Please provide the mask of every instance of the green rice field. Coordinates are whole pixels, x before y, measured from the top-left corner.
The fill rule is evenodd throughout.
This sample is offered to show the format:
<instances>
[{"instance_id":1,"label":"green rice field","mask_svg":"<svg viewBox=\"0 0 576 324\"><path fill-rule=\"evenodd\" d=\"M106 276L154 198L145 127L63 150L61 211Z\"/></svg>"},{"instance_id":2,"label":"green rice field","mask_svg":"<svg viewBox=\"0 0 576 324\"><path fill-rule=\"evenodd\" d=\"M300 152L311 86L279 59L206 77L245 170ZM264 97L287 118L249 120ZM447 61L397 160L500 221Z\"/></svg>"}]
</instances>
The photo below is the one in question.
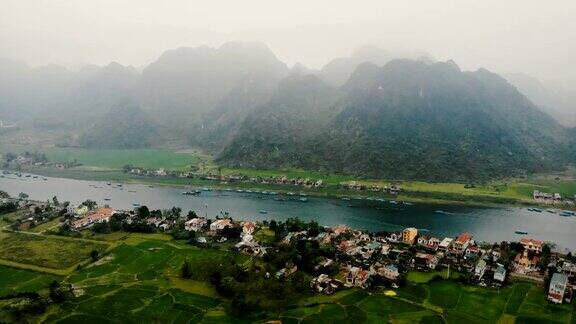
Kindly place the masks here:
<instances>
[{"instance_id":1,"label":"green rice field","mask_svg":"<svg viewBox=\"0 0 576 324\"><path fill-rule=\"evenodd\" d=\"M103 242L114 242L113 248L101 254L100 260L92 264L85 264L68 275L60 276L0 265L0 296L25 291L45 291L52 280L74 285L77 296L47 311L40 322L55 323L75 323L79 322L98 323L212 323L251 322L251 320L234 318L225 312L226 298L221 298L211 286L207 277L220 264L234 260L242 264L250 264L247 257L222 250L197 248L170 240L167 235L127 234L117 238L97 237ZM462 285L452 280L431 280L435 275L412 272L409 276L408 285L394 291L395 296L388 296L382 291L371 292L357 289L346 289L329 296L317 295L300 299L277 314L265 314L267 319L280 319L285 323L507 323L574 323L574 305L553 305L546 301L544 290L532 284L519 282L499 290ZM192 278L183 280L179 275L179 270L185 259L192 265ZM92 240L78 240L69 238L59 244L77 244L67 246L65 250L76 248ZM60 256L51 258L51 265L62 268L71 263ZM45 235L31 235L49 241L60 239ZM9 243L3 238L0 242L0 248L4 250ZM15 242L23 239L9 232ZM32 259L33 265L39 264L37 260ZM25 258L19 262L28 262Z\"/></svg>"}]
</instances>

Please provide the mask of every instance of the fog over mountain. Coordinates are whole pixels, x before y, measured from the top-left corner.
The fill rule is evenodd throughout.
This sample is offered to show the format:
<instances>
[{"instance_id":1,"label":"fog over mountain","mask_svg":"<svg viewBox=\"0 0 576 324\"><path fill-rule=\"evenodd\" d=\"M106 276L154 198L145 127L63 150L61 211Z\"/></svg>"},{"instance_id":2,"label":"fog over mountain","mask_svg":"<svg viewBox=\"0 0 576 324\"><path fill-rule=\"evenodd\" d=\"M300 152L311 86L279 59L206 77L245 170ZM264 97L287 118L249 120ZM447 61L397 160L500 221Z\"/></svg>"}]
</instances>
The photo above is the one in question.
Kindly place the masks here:
<instances>
[{"instance_id":1,"label":"fog over mountain","mask_svg":"<svg viewBox=\"0 0 576 324\"><path fill-rule=\"evenodd\" d=\"M571 138L567 130L543 112L503 78L484 69L473 72L463 72L453 61L434 63L411 60L393 60L381 67L370 63L360 65L344 86L335 89L313 76L292 79L277 90L269 104L255 111L244 121L234 141L230 142L220 156L220 161L231 166L265 168L292 167L323 169L376 178L406 178L439 181L447 180L460 181L482 179L554 169L563 166L569 159L566 150Z\"/></svg>"},{"instance_id":2,"label":"fog over mountain","mask_svg":"<svg viewBox=\"0 0 576 324\"><path fill-rule=\"evenodd\" d=\"M375 46L365 46L353 51L350 56L332 60L319 70L310 69L299 63L289 68L264 43L235 41L216 47L183 47L166 51L156 60L140 70L114 62L102 67L90 65L74 70L55 65L34 68L8 60L0 61L0 119L18 124L8 139L25 133L28 140L44 138L43 131L55 134L51 144L103 148L172 147L181 148L199 148L215 156L219 162L229 166L267 168L292 167L322 169L368 177L466 181L564 168L574 154L576 132L565 127L573 126L569 92L543 86L539 81L522 74L506 74L506 79L485 69L472 72L464 71L453 61L437 62L427 54L389 51Z\"/></svg>"},{"instance_id":3,"label":"fog over mountain","mask_svg":"<svg viewBox=\"0 0 576 324\"><path fill-rule=\"evenodd\" d=\"M569 127L576 127L576 91L571 91L556 83L543 83L538 79L522 73L510 73L503 76L535 104L555 118L560 123Z\"/></svg>"},{"instance_id":4,"label":"fog over mountain","mask_svg":"<svg viewBox=\"0 0 576 324\"><path fill-rule=\"evenodd\" d=\"M0 15L0 114L3 141L34 141L41 138L50 144L124 148L129 147L168 146L172 148L201 148L231 165L302 165L375 175L388 164L419 160L442 175L456 162L480 170L482 175L498 175L510 171L522 172L562 164L562 156L575 126L576 78L576 1L476 0L335 1L327 0L215 0L207 1L107 0L89 1L67 0L2 0ZM421 172L397 169L397 176L421 176ZM360 166L355 164L360 157L374 159ZM472 171L462 171L462 178Z\"/></svg>"}]
</instances>

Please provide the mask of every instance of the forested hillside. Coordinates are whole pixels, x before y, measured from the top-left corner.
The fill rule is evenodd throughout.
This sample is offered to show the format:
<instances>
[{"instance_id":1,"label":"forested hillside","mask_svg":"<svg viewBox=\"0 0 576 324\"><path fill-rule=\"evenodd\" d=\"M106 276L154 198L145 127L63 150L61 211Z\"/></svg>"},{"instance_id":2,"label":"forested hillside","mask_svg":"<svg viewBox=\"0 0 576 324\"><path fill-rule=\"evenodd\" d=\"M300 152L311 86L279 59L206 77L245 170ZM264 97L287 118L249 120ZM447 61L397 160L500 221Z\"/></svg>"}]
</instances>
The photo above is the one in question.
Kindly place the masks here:
<instances>
[{"instance_id":1,"label":"forested hillside","mask_svg":"<svg viewBox=\"0 0 576 324\"><path fill-rule=\"evenodd\" d=\"M370 177L465 181L547 170L563 165L567 160L566 151L567 135L565 129L535 106L501 77L482 69L476 72L462 72L454 62L428 64L424 62L405 60L394 60L382 67L366 64L358 68L347 84L340 88L338 101L329 106L313 105L317 115L330 119L305 130L315 132L298 144L280 145L274 138L293 138L292 134L305 132L301 129L265 122L267 114L260 112L248 118L238 135L241 140L232 142L221 156L221 162L235 166L320 168ZM302 96L294 93L293 98Z\"/></svg>"}]
</instances>

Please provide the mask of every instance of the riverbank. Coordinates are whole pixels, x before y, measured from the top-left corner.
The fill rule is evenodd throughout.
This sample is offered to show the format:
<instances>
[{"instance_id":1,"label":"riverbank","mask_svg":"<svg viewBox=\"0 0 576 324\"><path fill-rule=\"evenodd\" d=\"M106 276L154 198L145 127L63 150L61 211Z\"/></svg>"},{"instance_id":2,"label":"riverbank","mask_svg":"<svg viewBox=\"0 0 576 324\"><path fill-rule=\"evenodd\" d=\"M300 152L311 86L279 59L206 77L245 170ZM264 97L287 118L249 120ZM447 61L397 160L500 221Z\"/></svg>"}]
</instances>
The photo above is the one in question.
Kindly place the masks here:
<instances>
[{"instance_id":1,"label":"riverbank","mask_svg":"<svg viewBox=\"0 0 576 324\"><path fill-rule=\"evenodd\" d=\"M564 197L573 197L576 193L576 172L571 169L560 175L539 175L527 177L523 179L502 179L481 184L443 183L433 183L418 181L375 179L359 179L352 176L312 170L290 169L273 170L233 169L218 166L213 162L211 157L196 150L177 151L165 149L106 150L30 145L0 144L0 154L10 152L16 153L33 152L45 154L50 161L78 161L83 166L65 169L41 167L30 167L20 171L35 173L46 176L81 180L112 181L127 183L138 183L150 185L179 187L248 189L253 191L302 192L315 197L338 198L342 197L381 198L417 203L479 207L526 206L539 206L543 208L572 209L564 205L553 206L535 202L532 197L534 190L551 193L559 193ZM214 174L265 178L285 176L290 179L299 178L306 179L323 180L323 187L318 189L308 189L287 185L244 183L238 182L222 183L218 181L203 180L199 178L155 177L124 173L122 169L124 165L181 172L191 170L203 174ZM363 190L347 190L342 187L346 183L362 184L367 187L382 187L397 184L403 189L398 196Z\"/></svg>"},{"instance_id":2,"label":"riverbank","mask_svg":"<svg viewBox=\"0 0 576 324\"><path fill-rule=\"evenodd\" d=\"M535 184L517 182L501 183L472 187L467 187L463 184L447 183L430 183L411 181L400 182L403 189L399 195L393 195L376 192L344 189L340 186L338 181L350 179L346 177L334 177L328 180L323 188L305 188L287 185L243 183L241 182L223 183L216 181L193 178L141 176L124 172L120 170L89 168L84 167L80 168L60 169L37 167L30 167L21 171L47 176L79 180L98 181L106 181L183 188L201 188L208 187L216 189L237 189L257 191L273 191L281 193L292 192L303 192L312 197L329 198L382 198L413 203L421 203L439 205L448 205L478 207L527 206L539 206L545 208L569 209L564 206L554 206L539 204L532 200L531 194L534 189L543 190L544 186ZM382 185L386 182L379 180L365 180L356 182L368 185ZM274 171L267 170L262 172L268 176L275 174L286 174L281 171ZM252 175L258 174L256 170L251 170Z\"/></svg>"},{"instance_id":3,"label":"riverbank","mask_svg":"<svg viewBox=\"0 0 576 324\"><path fill-rule=\"evenodd\" d=\"M529 199L502 194L491 193L487 191L476 193L472 190L459 193L455 192L455 184L444 184L451 190L440 191L432 185L404 189L399 195L384 194L380 192L349 190L344 189L333 183L329 184L322 188L305 188L285 185L244 183L239 182L229 183L223 183L215 181L190 178L141 176L125 173L119 170L109 170L61 169L30 167L22 170L21 172L37 174L42 176L91 181L106 181L183 188L191 188L236 189L258 191L274 191L280 193L294 192L303 193L312 197L327 198L382 198L407 202L440 205L448 205L478 207L527 206L534 206L538 205Z\"/></svg>"}]
</instances>

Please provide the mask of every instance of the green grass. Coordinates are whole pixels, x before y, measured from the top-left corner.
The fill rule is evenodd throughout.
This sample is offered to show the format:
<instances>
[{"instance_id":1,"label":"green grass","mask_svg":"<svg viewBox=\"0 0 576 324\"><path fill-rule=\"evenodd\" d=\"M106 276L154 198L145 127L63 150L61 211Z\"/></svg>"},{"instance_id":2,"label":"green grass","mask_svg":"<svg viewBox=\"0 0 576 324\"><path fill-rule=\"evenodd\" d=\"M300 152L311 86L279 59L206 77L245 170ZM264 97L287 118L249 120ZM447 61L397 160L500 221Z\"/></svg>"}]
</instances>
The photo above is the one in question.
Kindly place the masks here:
<instances>
[{"instance_id":1,"label":"green grass","mask_svg":"<svg viewBox=\"0 0 576 324\"><path fill-rule=\"evenodd\" d=\"M13 293L28 291L38 291L47 288L50 282L60 278L56 276L47 275L36 272L18 269L2 266L0 266L0 296Z\"/></svg>"},{"instance_id":2,"label":"green grass","mask_svg":"<svg viewBox=\"0 0 576 324\"><path fill-rule=\"evenodd\" d=\"M467 287L462 290L462 294L457 305L456 309L459 313L485 320L488 322L495 322L502 314L512 291L512 289L508 288L500 291L496 291L485 289Z\"/></svg>"},{"instance_id":3,"label":"green grass","mask_svg":"<svg viewBox=\"0 0 576 324\"><path fill-rule=\"evenodd\" d=\"M410 282L416 284L427 283L437 276L444 278L448 277L448 270L443 270L441 271L429 271L431 272L412 271L408 272L407 279ZM458 279L461 275L458 271L450 271L450 279Z\"/></svg>"},{"instance_id":4,"label":"green grass","mask_svg":"<svg viewBox=\"0 0 576 324\"><path fill-rule=\"evenodd\" d=\"M36 152L46 154L47 158L52 161L77 161L85 166L90 167L108 169L120 169L125 165L129 164L135 166L147 168L163 168L167 170L188 170L191 165L199 164L200 158L197 154L187 153L178 153L173 151L161 149L126 149L122 150L108 149L61 148L55 147L24 145L0 145L0 153L13 152L11 153Z\"/></svg>"},{"instance_id":5,"label":"green grass","mask_svg":"<svg viewBox=\"0 0 576 324\"><path fill-rule=\"evenodd\" d=\"M505 312L509 314L516 315L527 294L530 289L531 285L527 283L519 283L514 285L512 293L507 303L506 307Z\"/></svg>"},{"instance_id":6,"label":"green grass","mask_svg":"<svg viewBox=\"0 0 576 324\"><path fill-rule=\"evenodd\" d=\"M556 305L549 303L546 299L544 290L535 286L531 286L526 296L517 313L517 322L534 322L538 321L543 322L559 322L566 323L570 317L574 315L571 305Z\"/></svg>"},{"instance_id":7,"label":"green grass","mask_svg":"<svg viewBox=\"0 0 576 324\"><path fill-rule=\"evenodd\" d=\"M67 269L77 264L83 260L88 259L92 250L96 250L101 253L107 249L109 244L86 240L77 240L52 236L36 235L17 232L0 232L0 259L26 264L54 269Z\"/></svg>"},{"instance_id":8,"label":"green grass","mask_svg":"<svg viewBox=\"0 0 576 324\"><path fill-rule=\"evenodd\" d=\"M428 295L428 291L425 285L420 284L416 285L412 284L408 284L408 285L398 290L398 297L402 298L418 303L423 303L427 299Z\"/></svg>"},{"instance_id":9,"label":"green grass","mask_svg":"<svg viewBox=\"0 0 576 324\"><path fill-rule=\"evenodd\" d=\"M444 309L451 309L455 308L459 301L462 290L462 286L456 283L449 281L437 281L429 284L429 289L430 293L429 302L434 305L435 305Z\"/></svg>"}]
</instances>

